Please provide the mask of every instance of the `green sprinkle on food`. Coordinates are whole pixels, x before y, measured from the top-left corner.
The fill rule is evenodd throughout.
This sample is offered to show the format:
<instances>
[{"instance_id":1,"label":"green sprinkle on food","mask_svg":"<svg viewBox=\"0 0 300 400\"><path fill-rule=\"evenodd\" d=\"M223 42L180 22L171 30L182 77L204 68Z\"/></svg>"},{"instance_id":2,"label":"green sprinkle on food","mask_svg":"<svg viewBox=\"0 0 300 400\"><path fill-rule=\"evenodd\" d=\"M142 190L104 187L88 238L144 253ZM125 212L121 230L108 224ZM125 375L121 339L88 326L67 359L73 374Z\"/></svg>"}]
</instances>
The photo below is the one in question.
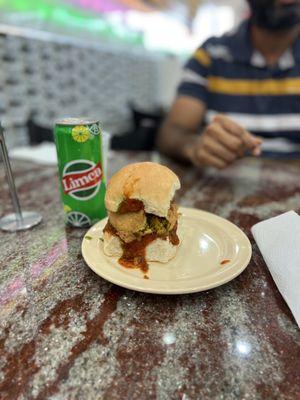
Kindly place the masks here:
<instances>
[{"instance_id":1,"label":"green sprinkle on food","mask_svg":"<svg viewBox=\"0 0 300 400\"><path fill-rule=\"evenodd\" d=\"M100 240L100 241L104 242L104 239L103 238L99 238Z\"/></svg>"},{"instance_id":2,"label":"green sprinkle on food","mask_svg":"<svg viewBox=\"0 0 300 400\"><path fill-rule=\"evenodd\" d=\"M85 239L90 240L92 240L92 237L90 236L85 236Z\"/></svg>"}]
</instances>

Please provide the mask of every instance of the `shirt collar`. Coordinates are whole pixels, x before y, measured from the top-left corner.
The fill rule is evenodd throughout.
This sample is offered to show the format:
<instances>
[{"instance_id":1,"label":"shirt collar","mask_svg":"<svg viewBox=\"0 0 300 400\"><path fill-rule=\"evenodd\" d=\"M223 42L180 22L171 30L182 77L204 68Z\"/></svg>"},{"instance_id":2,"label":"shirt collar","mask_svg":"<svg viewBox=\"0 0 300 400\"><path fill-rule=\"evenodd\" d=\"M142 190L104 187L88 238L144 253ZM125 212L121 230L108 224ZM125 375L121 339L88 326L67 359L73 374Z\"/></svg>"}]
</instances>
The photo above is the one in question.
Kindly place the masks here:
<instances>
[{"instance_id":1,"label":"shirt collar","mask_svg":"<svg viewBox=\"0 0 300 400\"><path fill-rule=\"evenodd\" d=\"M280 70L284 70L289 69L295 67L295 60L292 52L291 49L287 49L278 60L278 67ZM254 49L252 55L251 54L250 64L255 67L262 68L266 68L267 66L266 61L262 54L258 51Z\"/></svg>"},{"instance_id":2,"label":"shirt collar","mask_svg":"<svg viewBox=\"0 0 300 400\"><path fill-rule=\"evenodd\" d=\"M259 68L264 68L267 66L264 58L257 50L253 49L250 36L250 25L249 20L244 20L238 27L235 32L231 32L230 37L230 41L231 53L234 60L240 62L249 64ZM292 47L286 50L280 58L278 62L278 68L283 70L293 68L296 62L296 59L300 61L300 38L297 38Z\"/></svg>"}]
</instances>

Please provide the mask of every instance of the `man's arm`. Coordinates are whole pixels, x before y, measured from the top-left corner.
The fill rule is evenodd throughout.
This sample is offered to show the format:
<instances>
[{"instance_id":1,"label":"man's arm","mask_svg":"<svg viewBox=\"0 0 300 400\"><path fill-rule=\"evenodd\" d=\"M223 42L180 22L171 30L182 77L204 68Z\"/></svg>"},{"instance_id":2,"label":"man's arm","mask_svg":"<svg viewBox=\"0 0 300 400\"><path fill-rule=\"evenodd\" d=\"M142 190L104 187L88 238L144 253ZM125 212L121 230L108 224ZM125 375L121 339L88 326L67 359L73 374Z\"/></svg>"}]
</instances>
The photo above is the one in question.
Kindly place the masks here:
<instances>
[{"instance_id":1,"label":"man's arm","mask_svg":"<svg viewBox=\"0 0 300 400\"><path fill-rule=\"evenodd\" d=\"M233 121L222 115L218 115L203 131L201 135L198 134L205 112L205 104L200 100L185 96L179 96L175 101L170 112L162 125L159 135L157 144L161 151L175 158L191 162L198 167L211 166L222 169L244 155L246 151L251 151L253 155L259 155L261 140L248 132Z\"/></svg>"},{"instance_id":2,"label":"man's arm","mask_svg":"<svg viewBox=\"0 0 300 400\"><path fill-rule=\"evenodd\" d=\"M190 149L194 144L198 137L197 133L202 122L205 110L205 106L203 102L190 97L180 96L175 101L168 115L162 125L159 134L157 143L160 150L172 157L186 161L190 161Z\"/></svg>"}]
</instances>

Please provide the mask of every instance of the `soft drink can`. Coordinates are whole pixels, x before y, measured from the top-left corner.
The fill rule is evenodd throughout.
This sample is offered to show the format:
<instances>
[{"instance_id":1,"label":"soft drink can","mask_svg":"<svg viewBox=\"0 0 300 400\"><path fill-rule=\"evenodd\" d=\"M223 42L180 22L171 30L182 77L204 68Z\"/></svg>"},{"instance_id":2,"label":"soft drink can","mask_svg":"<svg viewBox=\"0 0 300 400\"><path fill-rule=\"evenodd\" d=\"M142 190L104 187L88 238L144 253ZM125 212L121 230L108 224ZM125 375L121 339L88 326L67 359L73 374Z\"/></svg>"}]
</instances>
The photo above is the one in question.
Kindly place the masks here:
<instances>
[{"instance_id":1,"label":"soft drink can","mask_svg":"<svg viewBox=\"0 0 300 400\"><path fill-rule=\"evenodd\" d=\"M106 187L106 179L103 165L104 165L102 138L102 133L99 121L86 119L74 118L67 118L56 121L54 129L54 134L57 153L61 196L66 216L65 220L68 225L85 228L90 226L106 216L106 212L104 202Z\"/></svg>"}]
</instances>

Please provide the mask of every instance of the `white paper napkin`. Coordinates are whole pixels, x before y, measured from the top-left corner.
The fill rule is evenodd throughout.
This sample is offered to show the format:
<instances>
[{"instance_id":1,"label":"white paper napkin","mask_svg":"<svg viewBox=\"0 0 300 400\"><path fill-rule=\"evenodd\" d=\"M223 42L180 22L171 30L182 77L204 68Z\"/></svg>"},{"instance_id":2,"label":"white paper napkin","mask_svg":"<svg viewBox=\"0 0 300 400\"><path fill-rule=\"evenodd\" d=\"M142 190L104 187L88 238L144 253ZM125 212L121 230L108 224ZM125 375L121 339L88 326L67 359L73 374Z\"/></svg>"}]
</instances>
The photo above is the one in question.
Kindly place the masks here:
<instances>
[{"instance_id":1,"label":"white paper napkin","mask_svg":"<svg viewBox=\"0 0 300 400\"><path fill-rule=\"evenodd\" d=\"M15 148L10 150L9 153L10 158L15 159L27 160L33 162L44 165L56 165L57 161L56 148L54 143L44 142L40 144L35 146L27 146Z\"/></svg>"},{"instance_id":2,"label":"white paper napkin","mask_svg":"<svg viewBox=\"0 0 300 400\"><path fill-rule=\"evenodd\" d=\"M252 227L252 232L265 261L276 284L279 290L289 307L294 316L299 327L300 327L300 217L294 210L259 223Z\"/></svg>"}]
</instances>

